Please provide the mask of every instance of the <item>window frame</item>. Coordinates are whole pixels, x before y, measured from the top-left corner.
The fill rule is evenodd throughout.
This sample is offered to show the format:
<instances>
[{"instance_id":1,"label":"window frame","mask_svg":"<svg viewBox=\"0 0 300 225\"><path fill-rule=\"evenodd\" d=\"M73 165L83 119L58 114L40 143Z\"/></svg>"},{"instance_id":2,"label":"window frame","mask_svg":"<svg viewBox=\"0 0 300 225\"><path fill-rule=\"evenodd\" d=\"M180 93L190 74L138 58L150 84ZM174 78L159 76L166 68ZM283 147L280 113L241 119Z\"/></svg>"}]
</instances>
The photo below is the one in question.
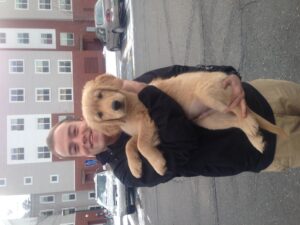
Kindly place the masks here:
<instances>
[{"instance_id":1,"label":"window frame","mask_svg":"<svg viewBox=\"0 0 300 225\"><path fill-rule=\"evenodd\" d=\"M23 0L21 1L26 1L26 3L21 3L17 2L20 0L15 0L15 5L14 3L15 9L16 10L29 10L29 1L27 0ZM26 4L26 8L22 8L16 6L21 5L23 5L21 4Z\"/></svg>"},{"instance_id":2,"label":"window frame","mask_svg":"<svg viewBox=\"0 0 300 225\"><path fill-rule=\"evenodd\" d=\"M55 195L41 195L39 201L40 199L39 203L40 201L40 204L50 204L55 203ZM48 201L44 201L44 198L49 198L47 197L52 197L53 199L54 200L50 202Z\"/></svg>"},{"instance_id":3,"label":"window frame","mask_svg":"<svg viewBox=\"0 0 300 225\"><path fill-rule=\"evenodd\" d=\"M2 178L1 176L0 181L3 181L3 184L0 183L0 189L2 187L6 187L7 185L7 178L3 177Z\"/></svg>"},{"instance_id":4,"label":"window frame","mask_svg":"<svg viewBox=\"0 0 300 225\"><path fill-rule=\"evenodd\" d=\"M26 32L18 32L17 35L17 44L24 45L29 45L30 43L30 33ZM28 35L28 37L19 37L19 35Z\"/></svg>"},{"instance_id":5,"label":"window frame","mask_svg":"<svg viewBox=\"0 0 300 225\"><path fill-rule=\"evenodd\" d=\"M48 1L46 0L38 0L38 10L47 11L51 11L52 9L52 2L53 4L52 0L48 0L51 2L49 4L44 2L42 4L41 1ZM41 5L45 5L44 6L50 5L50 6L49 10L48 8L41 8Z\"/></svg>"},{"instance_id":6,"label":"window frame","mask_svg":"<svg viewBox=\"0 0 300 225\"><path fill-rule=\"evenodd\" d=\"M58 74L72 74L73 70L73 63L71 59L68 59L64 60L57 60L57 64ZM70 72L68 72L60 71L61 68L69 68L64 65L64 67L61 67L60 64L62 62L70 62Z\"/></svg>"},{"instance_id":7,"label":"window frame","mask_svg":"<svg viewBox=\"0 0 300 225\"><path fill-rule=\"evenodd\" d=\"M24 74L25 68L25 66L24 59L9 59L9 73L12 74ZM13 72L12 68L22 68L22 72L14 71ZM20 62L22 63L22 67L18 65L14 66L16 65L12 65L13 62L17 62L16 63Z\"/></svg>"},{"instance_id":8,"label":"window frame","mask_svg":"<svg viewBox=\"0 0 300 225\"><path fill-rule=\"evenodd\" d=\"M35 74L48 74L46 75L50 74L51 70L50 72L51 65L50 67L50 60L48 59L36 59L34 60ZM48 72L43 72L37 71L37 68L42 68L42 70L45 68L44 65L41 66L37 65L40 61L42 64L45 62L49 63L48 64Z\"/></svg>"},{"instance_id":9,"label":"window frame","mask_svg":"<svg viewBox=\"0 0 300 225\"><path fill-rule=\"evenodd\" d=\"M62 88L58 88L58 101L61 102L73 102L73 88L71 87L60 87ZM71 90L71 94L63 94L60 92L64 90ZM66 99L62 99L60 98L64 96L67 97L67 96L71 96L71 99L70 100Z\"/></svg>"},{"instance_id":10,"label":"window frame","mask_svg":"<svg viewBox=\"0 0 300 225\"><path fill-rule=\"evenodd\" d=\"M24 185L32 185L33 183L33 177L31 176L25 176L23 180L24 181ZM30 183L26 183L26 179L27 179L30 178L31 182Z\"/></svg>"},{"instance_id":11,"label":"window frame","mask_svg":"<svg viewBox=\"0 0 300 225\"><path fill-rule=\"evenodd\" d=\"M35 88L35 102L40 102L38 103L45 102L51 102L51 88ZM40 91L45 91L48 90L49 92L49 99L47 100L44 99L45 96L48 96L43 93L41 94L37 93ZM41 96L43 96L43 99L41 100L39 100L40 95Z\"/></svg>"},{"instance_id":12,"label":"window frame","mask_svg":"<svg viewBox=\"0 0 300 225\"><path fill-rule=\"evenodd\" d=\"M25 129L25 119L23 118L11 118L10 121L10 131L24 131ZM18 128L21 126L21 129Z\"/></svg>"},{"instance_id":13,"label":"window frame","mask_svg":"<svg viewBox=\"0 0 300 225\"><path fill-rule=\"evenodd\" d=\"M10 160L13 161L20 161L25 160L25 148L23 147L14 147L10 148ZM24 157L21 157L19 160L19 156L22 156ZM21 150L23 152L18 152ZM14 158L15 157L17 158Z\"/></svg>"},{"instance_id":14,"label":"window frame","mask_svg":"<svg viewBox=\"0 0 300 225\"><path fill-rule=\"evenodd\" d=\"M51 175L50 176L50 183L54 184L59 183L59 175L57 174L53 174ZM53 177L57 177L57 181L53 181L52 178Z\"/></svg>"}]
</instances>

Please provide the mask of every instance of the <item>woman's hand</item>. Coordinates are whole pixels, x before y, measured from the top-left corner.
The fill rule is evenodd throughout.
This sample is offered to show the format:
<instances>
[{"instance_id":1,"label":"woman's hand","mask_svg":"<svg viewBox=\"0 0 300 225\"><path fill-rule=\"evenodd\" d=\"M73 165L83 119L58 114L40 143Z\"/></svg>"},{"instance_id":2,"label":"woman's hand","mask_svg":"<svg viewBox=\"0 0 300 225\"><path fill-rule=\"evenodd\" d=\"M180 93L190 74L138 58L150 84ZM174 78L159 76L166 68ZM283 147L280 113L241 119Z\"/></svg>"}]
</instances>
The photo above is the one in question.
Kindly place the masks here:
<instances>
[{"instance_id":1,"label":"woman's hand","mask_svg":"<svg viewBox=\"0 0 300 225\"><path fill-rule=\"evenodd\" d=\"M122 89L126 91L133 92L138 94L141 90L147 86L147 84L140 82L129 80L123 80L123 84Z\"/></svg>"},{"instance_id":2,"label":"woman's hand","mask_svg":"<svg viewBox=\"0 0 300 225\"><path fill-rule=\"evenodd\" d=\"M230 104L228 106L227 112L236 107L240 107L242 115L241 115L244 119L247 115L247 108L245 98L245 93L242 86L241 81L238 76L234 75L228 75L223 81L223 86L225 90L229 85L230 85L232 89L232 95Z\"/></svg>"}]
</instances>

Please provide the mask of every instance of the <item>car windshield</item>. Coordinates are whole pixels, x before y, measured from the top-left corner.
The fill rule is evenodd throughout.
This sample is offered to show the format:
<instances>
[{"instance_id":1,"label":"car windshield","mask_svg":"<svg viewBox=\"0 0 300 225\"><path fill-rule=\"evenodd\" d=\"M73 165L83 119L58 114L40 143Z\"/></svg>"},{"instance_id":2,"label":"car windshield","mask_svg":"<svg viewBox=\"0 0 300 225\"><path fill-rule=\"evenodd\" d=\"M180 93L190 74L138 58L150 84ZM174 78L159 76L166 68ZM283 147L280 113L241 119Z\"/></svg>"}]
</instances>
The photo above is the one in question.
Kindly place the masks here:
<instances>
[{"instance_id":1,"label":"car windshield","mask_svg":"<svg viewBox=\"0 0 300 225\"><path fill-rule=\"evenodd\" d=\"M97 192L96 190L98 203L99 204L107 209L111 212L113 212L114 205L113 194L113 182L112 178L109 174L103 173L97 175L97 182L96 186L97 188Z\"/></svg>"},{"instance_id":2,"label":"car windshield","mask_svg":"<svg viewBox=\"0 0 300 225\"><path fill-rule=\"evenodd\" d=\"M96 5L95 6L94 10L96 11L94 11L95 19L94 17L96 25L103 25L104 23L103 8L103 1L98 1Z\"/></svg>"}]
</instances>

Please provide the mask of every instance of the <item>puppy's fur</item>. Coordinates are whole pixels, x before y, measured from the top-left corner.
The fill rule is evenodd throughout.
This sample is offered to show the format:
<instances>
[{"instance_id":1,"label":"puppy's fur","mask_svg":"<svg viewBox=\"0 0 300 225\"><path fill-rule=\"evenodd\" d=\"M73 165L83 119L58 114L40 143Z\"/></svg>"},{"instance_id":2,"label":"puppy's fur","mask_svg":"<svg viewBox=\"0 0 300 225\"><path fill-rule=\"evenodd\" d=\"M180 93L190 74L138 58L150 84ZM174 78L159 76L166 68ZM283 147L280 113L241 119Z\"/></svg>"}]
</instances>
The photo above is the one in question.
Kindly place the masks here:
<instances>
[{"instance_id":1,"label":"puppy's fur","mask_svg":"<svg viewBox=\"0 0 300 225\"><path fill-rule=\"evenodd\" d=\"M138 151L149 161L158 174L163 175L166 170L166 162L161 153L156 147L159 141L153 121L151 120L145 107L139 100L136 94L122 90L122 81L110 75L105 74L99 76L94 80L87 82L83 90L82 101L82 107L83 115L90 127L101 131L108 135L115 134L122 130L132 136L126 146L126 153L130 170L135 177L141 177L142 167ZM234 108L231 112L224 113L230 101L231 93L231 87L224 89L221 82L227 77L224 73L218 72L192 72L165 80L156 80L151 83L166 93L174 99L181 105L189 119L191 119L200 126L210 129L224 129L234 127L242 129L251 143L258 151L263 152L264 148L263 138L259 132L259 127L267 130L273 133L286 137L285 132L280 128L272 124L263 118L247 108L248 114L246 118L241 118L241 112L239 107Z\"/></svg>"}]
</instances>

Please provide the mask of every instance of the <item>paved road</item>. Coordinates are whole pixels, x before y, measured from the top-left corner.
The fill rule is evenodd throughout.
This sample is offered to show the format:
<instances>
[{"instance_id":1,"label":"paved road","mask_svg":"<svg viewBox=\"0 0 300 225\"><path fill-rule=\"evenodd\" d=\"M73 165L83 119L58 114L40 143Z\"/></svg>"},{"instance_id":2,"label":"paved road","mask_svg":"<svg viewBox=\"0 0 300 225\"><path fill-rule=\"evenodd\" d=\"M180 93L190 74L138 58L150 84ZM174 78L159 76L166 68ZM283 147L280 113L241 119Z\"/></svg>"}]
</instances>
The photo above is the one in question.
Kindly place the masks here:
<instances>
[{"instance_id":1,"label":"paved road","mask_svg":"<svg viewBox=\"0 0 300 225\"><path fill-rule=\"evenodd\" d=\"M251 80L257 78L271 78L288 79L300 81L300 0L131 0L132 7L130 17L132 34L128 36L132 43L123 51L130 59L126 63L132 66L127 75L137 75L152 69L173 64L184 64L188 65L205 64L213 64L234 65L241 73L244 80ZM280 173L264 173L260 174L246 173L233 177L219 178L178 178L166 184L153 188L144 188L139 190L141 197L141 211L138 224L167 225L293 225L300 225L300 170L296 169Z\"/></svg>"}]
</instances>

